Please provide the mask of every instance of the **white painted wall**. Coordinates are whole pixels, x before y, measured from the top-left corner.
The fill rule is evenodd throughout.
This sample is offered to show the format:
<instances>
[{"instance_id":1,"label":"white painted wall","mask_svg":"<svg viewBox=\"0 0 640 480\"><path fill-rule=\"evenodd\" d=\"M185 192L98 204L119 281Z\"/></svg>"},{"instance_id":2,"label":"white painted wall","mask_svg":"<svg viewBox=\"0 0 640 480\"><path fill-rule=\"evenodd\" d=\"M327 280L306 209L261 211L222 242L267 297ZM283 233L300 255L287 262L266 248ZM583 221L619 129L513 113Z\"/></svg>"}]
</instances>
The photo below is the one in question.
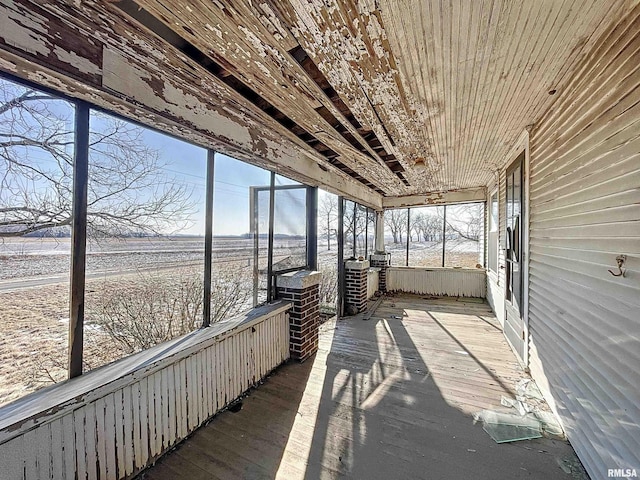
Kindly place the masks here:
<instances>
[{"instance_id":1,"label":"white painted wall","mask_svg":"<svg viewBox=\"0 0 640 480\"><path fill-rule=\"evenodd\" d=\"M486 294L486 281L484 269L446 268L393 267L389 267L387 271L387 290L438 296L454 296L484 298Z\"/></svg>"}]
</instances>

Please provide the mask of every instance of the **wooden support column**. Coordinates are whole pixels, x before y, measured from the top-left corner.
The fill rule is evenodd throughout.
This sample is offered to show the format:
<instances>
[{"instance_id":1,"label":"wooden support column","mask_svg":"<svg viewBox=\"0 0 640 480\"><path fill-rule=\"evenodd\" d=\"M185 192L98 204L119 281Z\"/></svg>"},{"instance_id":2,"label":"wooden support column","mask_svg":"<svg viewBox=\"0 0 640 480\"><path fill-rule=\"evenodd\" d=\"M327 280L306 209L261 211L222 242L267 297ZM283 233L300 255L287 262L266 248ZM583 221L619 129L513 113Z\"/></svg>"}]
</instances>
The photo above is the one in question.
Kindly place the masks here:
<instances>
[{"instance_id":1,"label":"wooden support column","mask_svg":"<svg viewBox=\"0 0 640 480\"><path fill-rule=\"evenodd\" d=\"M80 102L76 104L75 119L75 137L73 179L72 221L71 256L70 300L68 371L69 379L82 375L83 338L84 308L86 261L87 206L88 186L89 129L89 105L84 102Z\"/></svg>"},{"instance_id":2,"label":"wooden support column","mask_svg":"<svg viewBox=\"0 0 640 480\"><path fill-rule=\"evenodd\" d=\"M390 254L385 252L384 229L384 211L376 211L376 225L375 248L374 254L370 256L370 266L374 268L380 268L379 277L378 290L381 292L386 292L386 280L387 272L390 262Z\"/></svg>"},{"instance_id":3,"label":"wooden support column","mask_svg":"<svg viewBox=\"0 0 640 480\"><path fill-rule=\"evenodd\" d=\"M406 256L406 260L405 265L409 267L409 256L410 242L411 228L410 217L411 213L410 208L407 208L407 227Z\"/></svg>"},{"instance_id":4,"label":"wooden support column","mask_svg":"<svg viewBox=\"0 0 640 480\"><path fill-rule=\"evenodd\" d=\"M267 256L268 254L267 269L267 302L269 303L274 299L273 284L273 265L274 231L275 198L275 172L271 172L270 180L269 199L269 216L268 239L268 249Z\"/></svg>"},{"instance_id":5,"label":"wooden support column","mask_svg":"<svg viewBox=\"0 0 640 480\"><path fill-rule=\"evenodd\" d=\"M375 254L385 254L384 227L384 211L376 211L376 225L375 248Z\"/></svg>"},{"instance_id":6,"label":"wooden support column","mask_svg":"<svg viewBox=\"0 0 640 480\"><path fill-rule=\"evenodd\" d=\"M338 271L338 280L337 311L338 317L342 317L344 313L344 197L340 196L338 199L338 228L337 237Z\"/></svg>"},{"instance_id":7,"label":"wooden support column","mask_svg":"<svg viewBox=\"0 0 640 480\"><path fill-rule=\"evenodd\" d=\"M442 240L443 244L442 249L442 267L446 266L445 265L446 245L446 219L447 207L448 206L444 205L443 221Z\"/></svg>"}]
</instances>

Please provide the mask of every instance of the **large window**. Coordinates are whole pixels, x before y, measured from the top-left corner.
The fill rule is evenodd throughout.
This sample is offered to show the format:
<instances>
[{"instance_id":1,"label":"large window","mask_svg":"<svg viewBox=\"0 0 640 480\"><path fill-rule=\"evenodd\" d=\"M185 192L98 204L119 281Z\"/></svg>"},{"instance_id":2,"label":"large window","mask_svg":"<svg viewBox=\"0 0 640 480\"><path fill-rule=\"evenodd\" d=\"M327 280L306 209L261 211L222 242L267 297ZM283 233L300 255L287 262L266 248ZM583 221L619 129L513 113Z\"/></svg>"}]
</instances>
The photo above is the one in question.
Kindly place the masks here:
<instances>
[{"instance_id":1,"label":"large window","mask_svg":"<svg viewBox=\"0 0 640 480\"><path fill-rule=\"evenodd\" d=\"M438 206L411 208L409 213L410 217L410 226L409 265L413 266L428 267L438 267L442 266L442 257L443 217L444 207Z\"/></svg>"},{"instance_id":2,"label":"large window","mask_svg":"<svg viewBox=\"0 0 640 480\"><path fill-rule=\"evenodd\" d=\"M186 333L202 326L203 295L206 150L100 112L91 110L88 192L86 293L85 298L84 369L88 370Z\"/></svg>"},{"instance_id":3,"label":"large window","mask_svg":"<svg viewBox=\"0 0 640 480\"><path fill-rule=\"evenodd\" d=\"M403 265L421 267L439 267L472 268L482 267L484 263L484 203L468 203L442 206L415 207L407 209L396 209L384 211L386 250L391 253L391 261L393 265Z\"/></svg>"},{"instance_id":4,"label":"large window","mask_svg":"<svg viewBox=\"0 0 640 480\"><path fill-rule=\"evenodd\" d=\"M466 204L450 205L446 206L446 219L444 261L444 267L456 267L475 268L484 264L484 203L468 203Z\"/></svg>"},{"instance_id":5,"label":"large window","mask_svg":"<svg viewBox=\"0 0 640 480\"><path fill-rule=\"evenodd\" d=\"M57 382L228 317L255 304L274 299L274 276L279 272L316 266L315 255L315 223L310 222L318 191L268 171L201 148L103 112L82 101L65 99L0 77L0 333L0 406L50 383ZM329 225L327 240L335 242L335 228Z\"/></svg>"},{"instance_id":6,"label":"large window","mask_svg":"<svg viewBox=\"0 0 640 480\"><path fill-rule=\"evenodd\" d=\"M394 209L384 211L385 233L385 248L391 255L391 263L394 265L405 265L407 261L406 251L408 236L408 209Z\"/></svg>"},{"instance_id":7,"label":"large window","mask_svg":"<svg viewBox=\"0 0 640 480\"><path fill-rule=\"evenodd\" d=\"M74 148L74 105L46 93L0 78L0 286L0 406L51 383L67 378L67 350L69 319L69 288L71 195Z\"/></svg>"},{"instance_id":8,"label":"large window","mask_svg":"<svg viewBox=\"0 0 640 480\"><path fill-rule=\"evenodd\" d=\"M318 200L317 231L318 270L322 273L319 296L321 314L326 317L330 317L336 313L336 308L338 292L338 207L339 198L337 195L320 190Z\"/></svg>"}]
</instances>

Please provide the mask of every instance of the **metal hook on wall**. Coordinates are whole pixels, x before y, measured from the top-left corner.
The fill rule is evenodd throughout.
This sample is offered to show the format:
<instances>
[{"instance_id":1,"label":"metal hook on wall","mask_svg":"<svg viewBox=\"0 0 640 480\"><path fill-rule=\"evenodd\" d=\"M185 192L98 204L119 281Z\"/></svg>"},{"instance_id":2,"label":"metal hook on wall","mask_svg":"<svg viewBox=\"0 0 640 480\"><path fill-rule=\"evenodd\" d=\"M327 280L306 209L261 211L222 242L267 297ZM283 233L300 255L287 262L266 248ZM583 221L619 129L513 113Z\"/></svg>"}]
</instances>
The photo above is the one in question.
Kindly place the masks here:
<instances>
[{"instance_id":1,"label":"metal hook on wall","mask_svg":"<svg viewBox=\"0 0 640 480\"><path fill-rule=\"evenodd\" d=\"M625 276L625 272L622 268L626 260L626 255L617 255L616 260L619 272L617 273L615 272L610 269L608 270L612 275L617 277L621 276L623 277Z\"/></svg>"}]
</instances>

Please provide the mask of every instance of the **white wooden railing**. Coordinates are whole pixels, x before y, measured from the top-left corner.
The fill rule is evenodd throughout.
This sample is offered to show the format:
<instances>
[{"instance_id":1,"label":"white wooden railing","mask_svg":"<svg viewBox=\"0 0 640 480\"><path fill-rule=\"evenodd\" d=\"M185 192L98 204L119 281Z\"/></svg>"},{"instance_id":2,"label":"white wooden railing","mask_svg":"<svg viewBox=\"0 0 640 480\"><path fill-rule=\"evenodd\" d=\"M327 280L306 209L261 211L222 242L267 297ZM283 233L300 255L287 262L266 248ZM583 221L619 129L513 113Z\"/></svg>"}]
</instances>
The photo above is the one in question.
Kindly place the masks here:
<instances>
[{"instance_id":1,"label":"white wooden railing","mask_svg":"<svg viewBox=\"0 0 640 480\"><path fill-rule=\"evenodd\" d=\"M74 379L39 391L0 409L0 476L1 480L18 479L119 479L129 477L142 469L239 396L289 357L288 302L255 309L242 315L213 325L123 359Z\"/></svg>"},{"instance_id":2,"label":"white wooden railing","mask_svg":"<svg viewBox=\"0 0 640 480\"><path fill-rule=\"evenodd\" d=\"M486 273L484 269L453 268L430 268L408 267L389 267L387 271L387 290L439 296L473 297L486 298Z\"/></svg>"}]
</instances>

